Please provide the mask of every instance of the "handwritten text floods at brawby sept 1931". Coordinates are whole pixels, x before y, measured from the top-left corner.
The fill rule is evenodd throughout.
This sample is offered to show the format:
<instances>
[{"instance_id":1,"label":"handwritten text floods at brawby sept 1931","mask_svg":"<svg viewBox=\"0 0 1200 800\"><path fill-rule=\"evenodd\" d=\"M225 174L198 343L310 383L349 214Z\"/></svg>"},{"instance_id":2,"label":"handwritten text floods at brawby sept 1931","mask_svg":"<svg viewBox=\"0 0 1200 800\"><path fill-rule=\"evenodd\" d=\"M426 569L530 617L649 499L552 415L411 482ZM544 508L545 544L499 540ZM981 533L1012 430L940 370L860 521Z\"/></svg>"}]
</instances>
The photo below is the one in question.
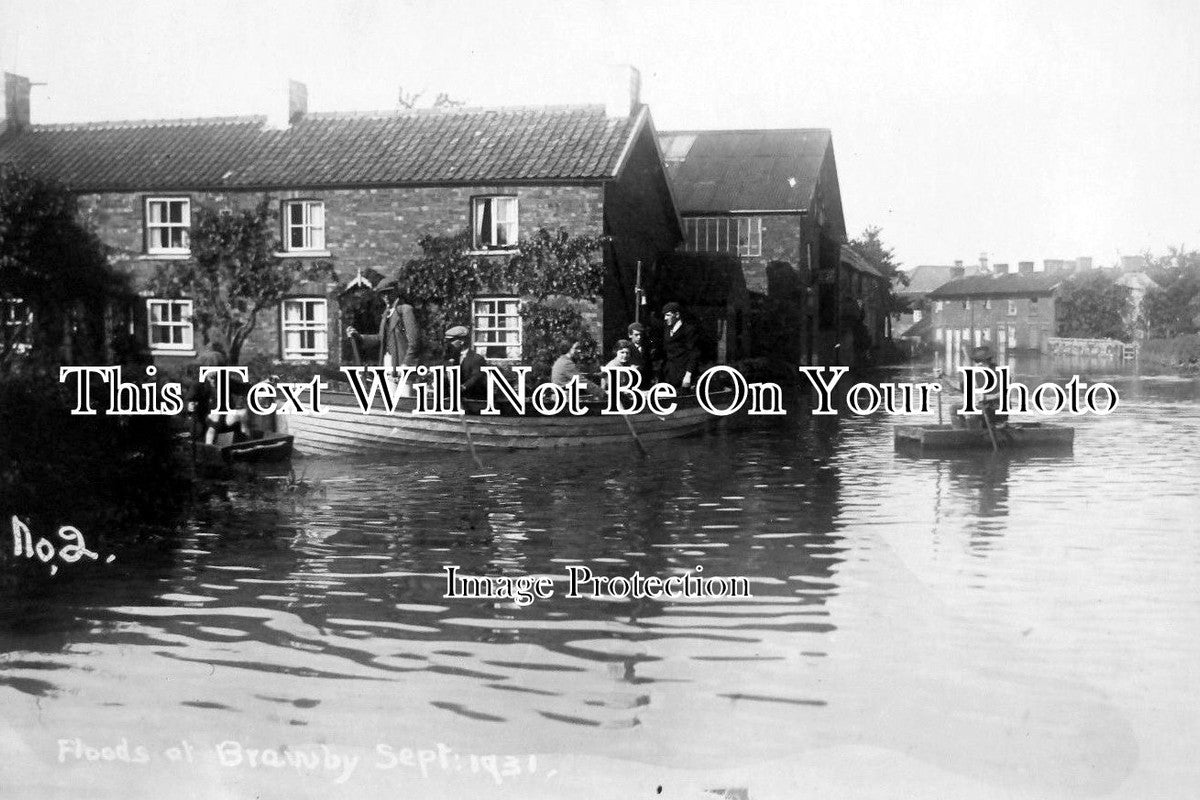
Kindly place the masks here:
<instances>
[{"instance_id":1,"label":"handwritten text floods at brawby sept 1931","mask_svg":"<svg viewBox=\"0 0 1200 800\"><path fill-rule=\"evenodd\" d=\"M1119 406L1116 388L1102 381L1088 385L1075 375L1064 385L1048 382L1033 388L1012 380L1008 367L966 367L961 367L962 414L979 414L978 396L998 395L1001 413L1072 414L1109 414ZM395 413L400 407L402 383L418 387L409 414L418 415L464 414L459 366L407 366L391 370L381 367L342 367L351 393L362 413ZM813 415L835 415L834 396L844 396L846 408L857 417L883 412L896 415L930 414L942 389L941 382L857 382L844 389L841 384L849 370L845 367L805 367L798 368L814 395ZM182 388L179 383L127 383L121 380L121 367L61 367L60 382L74 381L76 403L71 414L94 415L106 389L105 413L121 415L169 415L183 412ZM486 402L479 410L480 416L500 415L503 406L522 414L556 415L565 413L576 416L592 413L583 381L576 378L564 386L546 382L529 389L530 366L503 368L489 365L481 367L486 379ZM705 370L695 385L695 401L703 410L718 417L738 413L773 416L785 415L782 386L769 382L749 382L737 369L721 365ZM609 386L600 415L656 414L663 417L677 411L679 392L670 384L657 384L644 391L636 389L639 379L636 367L603 367ZM258 381L245 392L247 408L255 414L323 414L329 409L322 394L331 386L316 376L305 382ZM200 378L214 377L216 384L214 412L225 413L233 409L232 380L248 381L247 367L201 367ZM145 370L152 379L157 372L152 365Z\"/></svg>"}]
</instances>

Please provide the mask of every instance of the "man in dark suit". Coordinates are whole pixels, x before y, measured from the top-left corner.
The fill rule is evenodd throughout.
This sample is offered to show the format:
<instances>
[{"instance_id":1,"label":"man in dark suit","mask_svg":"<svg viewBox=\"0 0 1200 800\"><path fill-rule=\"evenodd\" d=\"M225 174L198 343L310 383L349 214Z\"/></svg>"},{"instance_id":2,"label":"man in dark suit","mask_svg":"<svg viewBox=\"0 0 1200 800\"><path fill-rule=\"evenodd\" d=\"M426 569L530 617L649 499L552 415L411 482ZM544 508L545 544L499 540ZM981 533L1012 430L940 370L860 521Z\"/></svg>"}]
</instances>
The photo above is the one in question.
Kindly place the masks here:
<instances>
[{"instance_id":1,"label":"man in dark suit","mask_svg":"<svg viewBox=\"0 0 1200 800\"><path fill-rule=\"evenodd\" d=\"M486 399L486 377L481 368L487 364L486 359L471 348L469 328L460 325L452 327L446 331L447 355L446 366L460 366L460 380L463 399L482 400Z\"/></svg>"},{"instance_id":2,"label":"man in dark suit","mask_svg":"<svg viewBox=\"0 0 1200 800\"><path fill-rule=\"evenodd\" d=\"M630 352L629 364L638 369L639 383L635 388L642 390L648 389L654 383L654 361L645 326L638 322L629 324L628 331L628 337L633 346Z\"/></svg>"},{"instance_id":3,"label":"man in dark suit","mask_svg":"<svg viewBox=\"0 0 1200 800\"><path fill-rule=\"evenodd\" d=\"M663 307L664 331L661 350L662 356L661 381L673 385L676 389L689 390L697 378L700 356L697 333L694 327L682 321L682 310L680 304L670 301Z\"/></svg>"},{"instance_id":4,"label":"man in dark suit","mask_svg":"<svg viewBox=\"0 0 1200 800\"><path fill-rule=\"evenodd\" d=\"M384 367L390 380L394 381L400 367L416 365L419 340L419 331L413 307L407 298L406 293L395 277L387 277L379 283L375 289L387 307L381 319L377 335L362 335L352 326L347 328L346 334L358 343L360 354L362 347L378 348L378 363ZM407 384L400 388L401 396L408 396L409 390Z\"/></svg>"}]
</instances>

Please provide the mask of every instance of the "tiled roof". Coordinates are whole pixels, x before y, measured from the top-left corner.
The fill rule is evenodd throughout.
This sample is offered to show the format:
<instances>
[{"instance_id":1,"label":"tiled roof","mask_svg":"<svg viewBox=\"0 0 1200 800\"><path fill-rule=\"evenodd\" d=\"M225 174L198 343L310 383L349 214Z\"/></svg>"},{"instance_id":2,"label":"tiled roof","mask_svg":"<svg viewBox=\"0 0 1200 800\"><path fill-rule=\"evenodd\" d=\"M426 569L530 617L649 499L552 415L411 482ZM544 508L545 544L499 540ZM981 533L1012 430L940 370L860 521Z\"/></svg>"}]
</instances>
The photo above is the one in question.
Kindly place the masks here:
<instances>
[{"instance_id":1,"label":"tiled roof","mask_svg":"<svg viewBox=\"0 0 1200 800\"><path fill-rule=\"evenodd\" d=\"M897 286L897 292L902 295L925 295L950 281L953 276L954 266L930 265L920 265L908 272L909 282L906 286Z\"/></svg>"},{"instance_id":2,"label":"tiled roof","mask_svg":"<svg viewBox=\"0 0 1200 800\"><path fill-rule=\"evenodd\" d=\"M929 294L930 298L938 299L967 297L1035 295L1051 295L1054 290L1068 275L1061 272L1028 272L1026 273L1010 273L999 275L977 275L961 278L942 285Z\"/></svg>"},{"instance_id":3,"label":"tiled roof","mask_svg":"<svg viewBox=\"0 0 1200 800\"><path fill-rule=\"evenodd\" d=\"M648 114L645 108L631 117L607 117L602 106L564 106L560 107L426 110L361 114L308 114L285 130L268 129L260 117L33 126L30 130L0 136L0 162L11 161L26 169L56 177L76 191L142 191L196 189L387 185L437 183L510 182L530 180L601 180L615 177L623 156Z\"/></svg>"},{"instance_id":4,"label":"tiled roof","mask_svg":"<svg viewBox=\"0 0 1200 800\"><path fill-rule=\"evenodd\" d=\"M660 132L659 138L681 213L720 213L738 211L791 211L809 208L831 140L829 129L787 129L783 130L733 130Z\"/></svg>"},{"instance_id":5,"label":"tiled roof","mask_svg":"<svg viewBox=\"0 0 1200 800\"><path fill-rule=\"evenodd\" d=\"M882 279L883 275L879 271L854 249L848 245L842 245L841 250L842 261L850 264L852 268L860 272Z\"/></svg>"}]
</instances>

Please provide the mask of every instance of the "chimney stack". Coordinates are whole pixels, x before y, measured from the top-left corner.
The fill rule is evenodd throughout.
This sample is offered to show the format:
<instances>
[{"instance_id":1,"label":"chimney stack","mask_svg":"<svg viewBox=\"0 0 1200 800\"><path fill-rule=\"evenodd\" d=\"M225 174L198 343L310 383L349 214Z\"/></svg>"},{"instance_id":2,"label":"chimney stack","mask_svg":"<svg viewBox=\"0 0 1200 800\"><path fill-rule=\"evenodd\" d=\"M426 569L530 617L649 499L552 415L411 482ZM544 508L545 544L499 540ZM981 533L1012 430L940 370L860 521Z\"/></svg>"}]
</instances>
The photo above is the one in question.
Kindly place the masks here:
<instances>
[{"instance_id":1,"label":"chimney stack","mask_svg":"<svg viewBox=\"0 0 1200 800\"><path fill-rule=\"evenodd\" d=\"M1009 267L1007 263L997 263L994 268L995 274L1000 275L1008 274L1009 270Z\"/></svg>"},{"instance_id":2,"label":"chimney stack","mask_svg":"<svg viewBox=\"0 0 1200 800\"><path fill-rule=\"evenodd\" d=\"M631 65L620 64L610 67L606 84L605 107L606 116L617 118L633 116L640 105L640 72Z\"/></svg>"},{"instance_id":3,"label":"chimney stack","mask_svg":"<svg viewBox=\"0 0 1200 800\"><path fill-rule=\"evenodd\" d=\"M957 279L965 277L965 269L962 260L956 260L950 274L952 279Z\"/></svg>"},{"instance_id":4,"label":"chimney stack","mask_svg":"<svg viewBox=\"0 0 1200 800\"><path fill-rule=\"evenodd\" d=\"M986 274L989 272L988 255L986 252L980 253L979 262L979 274Z\"/></svg>"},{"instance_id":5,"label":"chimney stack","mask_svg":"<svg viewBox=\"0 0 1200 800\"><path fill-rule=\"evenodd\" d=\"M1022 261L1018 263L1018 273L1030 273L1034 272L1035 261Z\"/></svg>"},{"instance_id":6,"label":"chimney stack","mask_svg":"<svg viewBox=\"0 0 1200 800\"><path fill-rule=\"evenodd\" d=\"M308 94L306 84L290 79L287 82L287 95L281 102L272 101L267 121L268 127L280 130L286 129L304 117L307 112Z\"/></svg>"},{"instance_id":7,"label":"chimney stack","mask_svg":"<svg viewBox=\"0 0 1200 800\"><path fill-rule=\"evenodd\" d=\"M1076 260L1078 271L1091 270L1093 267L1093 261L1092 257L1078 257Z\"/></svg>"},{"instance_id":8,"label":"chimney stack","mask_svg":"<svg viewBox=\"0 0 1200 800\"><path fill-rule=\"evenodd\" d=\"M31 81L26 77L6 72L4 72L4 95L3 116L0 120L0 134L7 133L15 133L26 130L30 127L31 116L30 111L30 97Z\"/></svg>"}]
</instances>

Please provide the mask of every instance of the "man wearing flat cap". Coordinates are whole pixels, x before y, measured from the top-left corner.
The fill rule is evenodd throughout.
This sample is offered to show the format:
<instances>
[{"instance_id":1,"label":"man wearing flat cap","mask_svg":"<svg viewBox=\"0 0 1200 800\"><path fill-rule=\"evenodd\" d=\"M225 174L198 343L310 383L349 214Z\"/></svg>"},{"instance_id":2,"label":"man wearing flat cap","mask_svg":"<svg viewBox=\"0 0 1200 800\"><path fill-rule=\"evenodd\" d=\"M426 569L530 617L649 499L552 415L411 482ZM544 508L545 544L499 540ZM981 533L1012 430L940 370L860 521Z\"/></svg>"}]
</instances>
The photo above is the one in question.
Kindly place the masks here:
<instances>
[{"instance_id":1,"label":"man wearing flat cap","mask_svg":"<svg viewBox=\"0 0 1200 800\"><path fill-rule=\"evenodd\" d=\"M446 366L460 366L460 379L463 399L486 400L486 391L485 376L481 369L487 363L485 358L473 350L470 344L470 331L466 326L458 325L448 329L445 334L447 359Z\"/></svg>"},{"instance_id":2,"label":"man wearing flat cap","mask_svg":"<svg viewBox=\"0 0 1200 800\"><path fill-rule=\"evenodd\" d=\"M677 389L690 389L696 378L700 360L699 344L695 328L682 320L682 310L679 303L669 302L663 306L664 329L662 347L661 381L672 385Z\"/></svg>"},{"instance_id":3,"label":"man wearing flat cap","mask_svg":"<svg viewBox=\"0 0 1200 800\"><path fill-rule=\"evenodd\" d=\"M357 338L361 347L379 348L378 363L386 369L390 379L398 380L398 368L416 365L419 340L419 331L414 310L403 287L395 277L389 277L382 280L374 289L384 301L386 308L381 318L378 335L360 335L354 327L348 327L346 333L349 338ZM401 396L407 396L410 392L409 385L405 384L400 387Z\"/></svg>"}]
</instances>

